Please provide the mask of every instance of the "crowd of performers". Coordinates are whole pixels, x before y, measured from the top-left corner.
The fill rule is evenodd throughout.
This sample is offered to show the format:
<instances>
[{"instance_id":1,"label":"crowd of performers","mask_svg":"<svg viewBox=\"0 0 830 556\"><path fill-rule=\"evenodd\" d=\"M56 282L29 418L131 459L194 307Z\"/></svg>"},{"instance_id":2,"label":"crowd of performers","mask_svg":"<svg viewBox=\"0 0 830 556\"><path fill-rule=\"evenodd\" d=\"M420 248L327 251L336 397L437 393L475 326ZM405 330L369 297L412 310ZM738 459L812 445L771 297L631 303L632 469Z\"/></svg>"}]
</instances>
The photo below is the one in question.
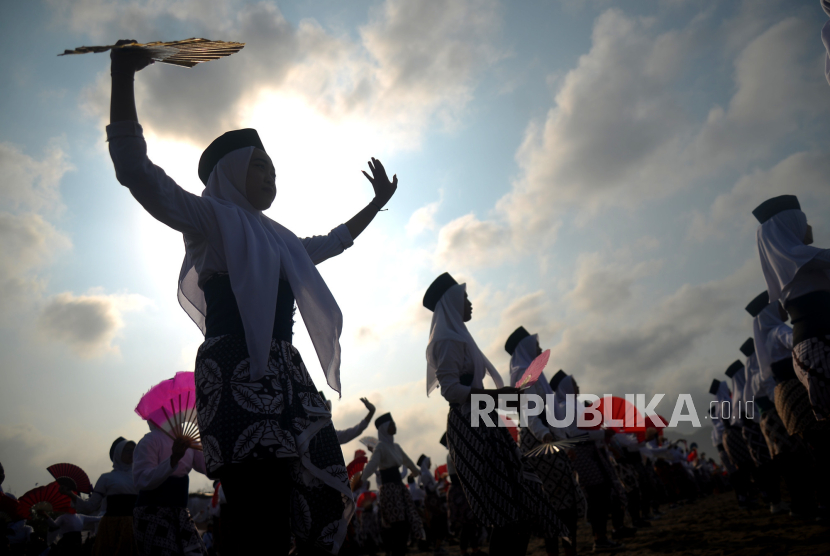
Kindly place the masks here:
<instances>
[{"instance_id":1,"label":"crowd of performers","mask_svg":"<svg viewBox=\"0 0 830 556\"><path fill-rule=\"evenodd\" d=\"M500 397L519 393L517 381L542 349L538 336L518 327L504 345L510 355L509 386L480 349L465 325L473 316L466 286L444 272L426 290L422 305L432 313L426 356L426 394L438 388L449 406L442 443L447 449L445 472L436 473L428 456L414 461L395 440L397 425L389 412L374 419L378 439L365 439L367 449L346 466L340 445L361 435L374 417L375 408L364 399L369 415L353 429L336 430L330 404L318 390L292 340L295 308L299 309L330 388L339 394L341 310L315 265L346 251L394 194L398 178L389 179L379 160L369 162L375 197L363 210L325 236L300 238L262 213L276 198L275 168L255 129L229 131L212 142L201 156L197 173L206 187L200 197L186 192L149 159L134 100L134 75L151 61L127 50L112 53L112 100L107 137L117 179L153 217L184 235L186 252L178 280L180 304L205 334L194 367L201 444L197 450L187 438L173 438L153 425L138 443L119 437L109 449L114 470L101 476L87 499L62 486L74 509L61 517L30 515L32 522L62 536L50 554L77 554L82 548L80 531L96 520L82 516L102 512L91 553L112 555L281 554L405 554L411 544L440 555L451 539L466 553L485 549L494 556L525 554L532 534L544 539L548 554L577 554L576 533L583 519L590 525L594 551L619 551L624 540L659 516L659 504L673 504L732 486L743 506L759 491L774 513L782 511L780 480L787 481L793 515L814 518L827 507L828 477L816 464L828 460L830 399L830 251L811 246L812 232L795 196L770 198L753 212L760 222L756 241L768 290L746 307L754 318L753 339L740 347L748 359L729 366L730 385L717 381L711 389L721 403L713 405L714 441L727 472L692 446L666 442L655 428L639 434L550 425L548 412L527 417L515 439L505 426L472 426L473 396ZM554 400L551 410L558 419L584 411L575 377L560 371L549 378L543 375L526 391ZM187 508L189 473L194 469L217 482L210 535L200 535ZM10 523L9 544L18 547L35 531L25 519ZM736 402L754 401L757 413L739 412ZM489 422L498 424L502 416L493 410Z\"/></svg>"}]
</instances>

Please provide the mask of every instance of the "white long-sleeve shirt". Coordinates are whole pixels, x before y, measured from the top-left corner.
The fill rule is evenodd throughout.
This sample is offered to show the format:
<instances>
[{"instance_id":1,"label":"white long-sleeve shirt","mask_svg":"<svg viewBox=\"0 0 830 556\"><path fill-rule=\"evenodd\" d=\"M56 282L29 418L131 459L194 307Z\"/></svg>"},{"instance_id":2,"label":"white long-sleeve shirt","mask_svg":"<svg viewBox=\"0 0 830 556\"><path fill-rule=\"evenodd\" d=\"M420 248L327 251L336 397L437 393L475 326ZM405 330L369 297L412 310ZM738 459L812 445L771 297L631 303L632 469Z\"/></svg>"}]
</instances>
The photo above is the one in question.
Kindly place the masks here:
<instances>
[{"instance_id":1,"label":"white long-sleeve shirt","mask_svg":"<svg viewBox=\"0 0 830 556\"><path fill-rule=\"evenodd\" d=\"M442 396L450 403L457 403L463 405L469 405L471 387L483 388L483 384L475 384L475 382L470 386L466 386L460 383L461 374L474 374L474 365L469 353L466 343L453 340L442 340L435 343L434 352L437 360L436 377L438 379Z\"/></svg>"},{"instance_id":2,"label":"white long-sleeve shirt","mask_svg":"<svg viewBox=\"0 0 830 556\"><path fill-rule=\"evenodd\" d=\"M133 457L133 480L137 490L153 490L157 488L171 476L178 477L187 476L192 469L206 475L206 471L203 453L189 448L175 468L171 468L171 463L173 440L159 430L153 430L145 435L136 446Z\"/></svg>"},{"instance_id":3,"label":"white long-sleeve shirt","mask_svg":"<svg viewBox=\"0 0 830 556\"><path fill-rule=\"evenodd\" d=\"M102 474L96 483L92 493L86 501L79 498L75 499L73 505L77 511L87 514L91 514L99 511L107 496L120 494L135 495L139 492L134 485L132 471L119 471L115 470L110 472Z\"/></svg>"},{"instance_id":4,"label":"white long-sleeve shirt","mask_svg":"<svg viewBox=\"0 0 830 556\"><path fill-rule=\"evenodd\" d=\"M414 473L420 474L420 469L409 457L397 443L379 442L375 448L369 461L364 468L362 475L364 481L377 471L392 468L399 469L403 464Z\"/></svg>"},{"instance_id":5,"label":"white long-sleeve shirt","mask_svg":"<svg viewBox=\"0 0 830 556\"><path fill-rule=\"evenodd\" d=\"M147 156L142 126L136 122L124 121L106 126L110 153L119 182L128 188L139 203L156 219L183 234L198 274L200 288L214 274L228 271L224 255L210 247L210 238L214 245L221 243L220 230L211 204L205 199L184 190L160 168L152 163ZM315 265L343 252L354 243L345 224L340 224L327 235L299 238Z\"/></svg>"},{"instance_id":6,"label":"white long-sleeve shirt","mask_svg":"<svg viewBox=\"0 0 830 556\"><path fill-rule=\"evenodd\" d=\"M356 425L350 428L343 430L336 430L336 434L339 444L343 445L358 437L365 431L369 424L371 415L368 415Z\"/></svg>"}]
</instances>

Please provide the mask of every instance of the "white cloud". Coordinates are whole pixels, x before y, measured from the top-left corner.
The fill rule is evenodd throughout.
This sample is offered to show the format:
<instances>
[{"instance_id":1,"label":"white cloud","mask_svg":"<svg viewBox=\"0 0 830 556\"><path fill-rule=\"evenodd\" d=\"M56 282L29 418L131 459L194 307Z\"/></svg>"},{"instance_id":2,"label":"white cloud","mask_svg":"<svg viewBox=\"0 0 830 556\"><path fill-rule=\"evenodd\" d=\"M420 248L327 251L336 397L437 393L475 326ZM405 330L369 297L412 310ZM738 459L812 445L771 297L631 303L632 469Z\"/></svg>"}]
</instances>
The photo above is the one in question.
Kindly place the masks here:
<instances>
[{"instance_id":1,"label":"white cloud","mask_svg":"<svg viewBox=\"0 0 830 556\"><path fill-rule=\"evenodd\" d=\"M51 341L57 340L66 344L81 358L91 358L110 352L118 353L118 348L112 345L113 340L124 325L122 316L124 312L139 310L147 304L148 300L136 294L126 295L93 293L77 296L70 293L62 293L52 297L44 306L39 316L38 326L43 336Z\"/></svg>"},{"instance_id":2,"label":"white cloud","mask_svg":"<svg viewBox=\"0 0 830 556\"><path fill-rule=\"evenodd\" d=\"M655 273L662 265L657 261L634 263L630 260L630 253L624 252L611 257L604 256L598 253L582 254L578 257L575 275L575 287L565 298L580 312L603 314L607 315L624 305L632 298L632 288L636 279Z\"/></svg>"},{"instance_id":3,"label":"white cloud","mask_svg":"<svg viewBox=\"0 0 830 556\"><path fill-rule=\"evenodd\" d=\"M406 226L406 231L408 236L416 236L427 230L435 230L437 226L435 219L435 215L440 207L441 201L439 200L419 208L413 212Z\"/></svg>"},{"instance_id":4,"label":"white cloud","mask_svg":"<svg viewBox=\"0 0 830 556\"><path fill-rule=\"evenodd\" d=\"M455 219L441 228L438 234L436 257L438 263L444 265L451 264L460 265L464 268L474 268L486 266L498 265L508 258L513 250L511 231L508 227L491 220L480 220L471 213Z\"/></svg>"}]
</instances>

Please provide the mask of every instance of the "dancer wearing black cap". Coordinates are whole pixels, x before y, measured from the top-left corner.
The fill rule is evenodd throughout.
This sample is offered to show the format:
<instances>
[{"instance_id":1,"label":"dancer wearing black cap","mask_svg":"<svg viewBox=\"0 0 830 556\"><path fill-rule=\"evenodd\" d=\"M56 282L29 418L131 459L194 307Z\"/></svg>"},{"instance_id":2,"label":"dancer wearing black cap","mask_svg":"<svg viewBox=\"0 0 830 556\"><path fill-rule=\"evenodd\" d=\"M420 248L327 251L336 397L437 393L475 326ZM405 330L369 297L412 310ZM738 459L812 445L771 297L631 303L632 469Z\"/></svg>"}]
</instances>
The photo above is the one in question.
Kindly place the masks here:
<instances>
[{"instance_id":1,"label":"dancer wearing black cap","mask_svg":"<svg viewBox=\"0 0 830 556\"><path fill-rule=\"evenodd\" d=\"M420 469L394 440L397 429L390 413L386 413L375 420L379 441L373 450L371 458L364 468L362 476L364 481L377 472L381 480L379 498L382 526L388 531L385 536L388 540L391 556L401 556L406 553L406 545L409 538L416 540L425 538L423 525L408 488L403 484L400 469L403 464L415 475L420 474Z\"/></svg>"},{"instance_id":2,"label":"dancer wearing black cap","mask_svg":"<svg viewBox=\"0 0 830 556\"><path fill-rule=\"evenodd\" d=\"M196 364L197 407L208 477L220 479L231 510L222 518L228 545L239 554L253 554L266 542L277 553L288 553L291 528L301 547L337 553L344 539L354 506L342 455L328 411L291 340L295 300L330 386L339 393L341 311L315 265L344 252L397 190L397 179L389 180L380 161L369 162L373 176L366 175L375 190L375 198L354 217L325 236L301 239L263 214L276 197L275 168L255 130L235 130L222 135L205 150L199 164L199 176L206 186L201 196L189 194L149 160L135 105L133 83L135 72L149 65L149 59L120 48L112 52L111 123L106 132L117 178L155 219L183 233L186 249L179 281L179 302L207 337L198 352Z\"/></svg>"},{"instance_id":3,"label":"dancer wearing black cap","mask_svg":"<svg viewBox=\"0 0 830 556\"><path fill-rule=\"evenodd\" d=\"M113 464L113 470L100 476L89 498L84 501L67 487L61 487L61 492L73 499L73 507L81 514L95 514L101 508L102 504L106 503L106 512L99 523L92 552L93 556L136 556L138 552L133 530L133 509L136 504L138 492L134 483L132 473L133 453L136 446L135 442L120 437L113 442L108 454Z\"/></svg>"},{"instance_id":4,"label":"dancer wearing black cap","mask_svg":"<svg viewBox=\"0 0 830 556\"><path fill-rule=\"evenodd\" d=\"M756 233L757 245L770 302L780 301L790 316L793 326L793 350L792 355L795 373L808 390L809 400L816 419L824 420L830 417L830 364L827 356L830 351L830 250L812 246L813 238L812 228L794 195L783 195L765 201L753 211L760 224Z\"/></svg>"},{"instance_id":5,"label":"dancer wearing black cap","mask_svg":"<svg viewBox=\"0 0 830 556\"><path fill-rule=\"evenodd\" d=\"M447 429L448 448L460 482L472 510L484 524L493 528L489 552L493 556L525 554L533 524L546 538L568 537L568 531L558 518L541 488L541 482L529 466L524 469L520 450L505 428L497 426L500 421L496 411L492 412L476 426L471 422L473 395L495 396L518 393L517 388L504 388L500 375L478 347L464 324L472 318L472 305L466 293L466 285L458 283L446 272L438 277L428 288L423 300L424 306L433 312L427 351L427 395L440 384L441 394L450 404ZM496 383L497 389L485 389L483 383L486 374Z\"/></svg>"}]
</instances>

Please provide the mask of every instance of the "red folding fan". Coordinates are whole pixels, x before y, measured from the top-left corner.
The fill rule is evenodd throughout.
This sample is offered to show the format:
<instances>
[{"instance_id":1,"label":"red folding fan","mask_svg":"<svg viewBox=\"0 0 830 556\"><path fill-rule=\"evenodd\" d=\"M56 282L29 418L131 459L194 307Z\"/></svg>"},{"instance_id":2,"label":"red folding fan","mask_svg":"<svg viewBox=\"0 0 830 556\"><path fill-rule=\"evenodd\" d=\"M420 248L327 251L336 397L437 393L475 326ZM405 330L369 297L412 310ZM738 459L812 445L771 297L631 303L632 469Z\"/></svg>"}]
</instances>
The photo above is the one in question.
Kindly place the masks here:
<instances>
[{"instance_id":1,"label":"red folding fan","mask_svg":"<svg viewBox=\"0 0 830 556\"><path fill-rule=\"evenodd\" d=\"M92 486L86 473L79 467L75 465L67 463L58 463L47 468L47 471L53 476L60 486L64 486L77 493L91 494L92 490Z\"/></svg>"},{"instance_id":2,"label":"red folding fan","mask_svg":"<svg viewBox=\"0 0 830 556\"><path fill-rule=\"evenodd\" d=\"M19 504L17 500L3 494L0 494L0 519L4 519L8 522L15 522L23 517L19 515L18 508Z\"/></svg>"},{"instance_id":3,"label":"red folding fan","mask_svg":"<svg viewBox=\"0 0 830 556\"><path fill-rule=\"evenodd\" d=\"M19 498L18 513L23 517L30 518L32 510L51 512L55 512L76 513L71 504L71 499L59 491L60 485L56 482L52 482L47 485L34 488Z\"/></svg>"}]
</instances>

